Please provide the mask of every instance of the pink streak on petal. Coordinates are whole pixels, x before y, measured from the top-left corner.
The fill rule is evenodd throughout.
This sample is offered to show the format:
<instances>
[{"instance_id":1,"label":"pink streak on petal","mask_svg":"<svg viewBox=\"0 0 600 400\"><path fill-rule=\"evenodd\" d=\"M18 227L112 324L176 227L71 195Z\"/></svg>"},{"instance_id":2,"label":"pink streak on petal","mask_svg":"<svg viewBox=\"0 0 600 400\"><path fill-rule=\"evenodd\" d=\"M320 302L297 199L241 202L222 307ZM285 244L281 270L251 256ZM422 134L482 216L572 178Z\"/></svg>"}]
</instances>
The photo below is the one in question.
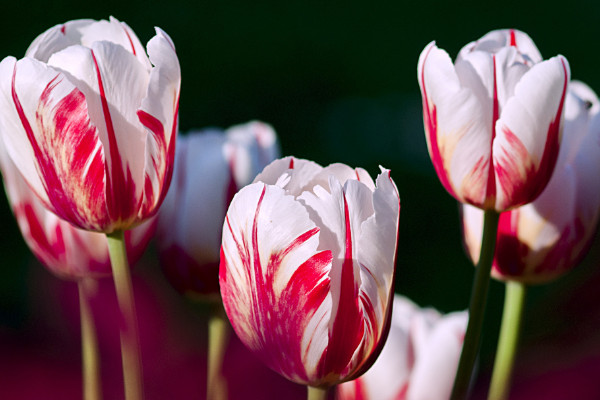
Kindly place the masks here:
<instances>
[{"instance_id":1,"label":"pink streak on petal","mask_svg":"<svg viewBox=\"0 0 600 400\"><path fill-rule=\"evenodd\" d=\"M443 186L452 196L457 197L453 188L449 180L449 175L444 165L444 161L440 152L437 136L438 132L436 108L434 104L430 107L428 99L424 73L425 67L430 51L435 46L432 46L426 54L421 73L423 108L425 129L429 139L431 154L431 158L436 172Z\"/></svg>"},{"instance_id":2,"label":"pink streak on petal","mask_svg":"<svg viewBox=\"0 0 600 400\"><path fill-rule=\"evenodd\" d=\"M363 315L359 306L359 286L355 277L351 227L347 201L344 194L345 238L345 254L342 266L339 299L339 304L336 315L329 333L329 342L324 366L324 372L340 374L345 373L354 353L360 344L364 333L364 326Z\"/></svg>"},{"instance_id":3,"label":"pink streak on petal","mask_svg":"<svg viewBox=\"0 0 600 400\"><path fill-rule=\"evenodd\" d=\"M122 161L117 142L116 135L104 89L102 78L94 52L90 49L96 71L100 96L108 137L108 150L111 156L111 170L109 170L108 164L106 164L107 194L106 198L108 211L111 218L114 222L128 219L137 212L137 202L135 196L135 184L132 179L131 172L127 167L127 178L123 170Z\"/></svg>"}]
</instances>

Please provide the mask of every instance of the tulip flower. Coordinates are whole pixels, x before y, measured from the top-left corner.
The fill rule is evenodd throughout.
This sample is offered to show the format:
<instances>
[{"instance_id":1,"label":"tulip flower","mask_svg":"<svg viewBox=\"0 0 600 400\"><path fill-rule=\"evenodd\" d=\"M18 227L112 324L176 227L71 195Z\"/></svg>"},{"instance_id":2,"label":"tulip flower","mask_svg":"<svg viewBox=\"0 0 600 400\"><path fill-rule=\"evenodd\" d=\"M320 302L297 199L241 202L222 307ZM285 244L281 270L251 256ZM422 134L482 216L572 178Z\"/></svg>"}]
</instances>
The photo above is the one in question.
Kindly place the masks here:
<instances>
[{"instance_id":1,"label":"tulip flower","mask_svg":"<svg viewBox=\"0 0 600 400\"><path fill-rule=\"evenodd\" d=\"M600 121L599 117L600 103L595 93L582 82L571 82L566 102L565 131L556 168L545 191L532 203L501 214L497 237L497 243L492 272L492 276L502 280L514 280L526 283L541 283L554 279L576 266L585 254L595 233L600 213L600 182L597 177L600 166ZM464 243L468 254L475 263L478 259L483 216L481 211L465 204L462 210Z\"/></svg>"},{"instance_id":2,"label":"tulip flower","mask_svg":"<svg viewBox=\"0 0 600 400\"><path fill-rule=\"evenodd\" d=\"M125 396L129 400L143 398L137 327L123 232L140 224L156 213L169 187L174 161L180 84L180 68L173 43L166 33L156 27L156 34L147 44L147 55L138 38L126 24L111 17L109 21L78 20L55 26L36 38L20 61L8 56L0 64L0 134L9 156L29 186L45 206L56 215L77 227L106 234L115 284L123 317L121 326Z\"/></svg>"},{"instance_id":3,"label":"tulip flower","mask_svg":"<svg viewBox=\"0 0 600 400\"><path fill-rule=\"evenodd\" d=\"M402 399L407 400L438 399L449 399L453 380L457 367L468 317L467 312L459 312L443 315L432 309L422 309L403 296L395 295L389 337L378 359L366 373L354 381L343 383L337 387L337 399L388 400Z\"/></svg>"},{"instance_id":4,"label":"tulip flower","mask_svg":"<svg viewBox=\"0 0 600 400\"><path fill-rule=\"evenodd\" d=\"M22 234L28 246L42 264L59 277L70 280L77 280L87 278L97 278L111 275L111 268L106 235L100 233L82 230L61 219L51 212L47 210L39 199L32 191L7 155L4 149L0 147L0 164L5 188L10 205ZM126 232L126 238L129 260L134 263L142 254L154 231L155 219L150 219L132 230Z\"/></svg>"},{"instance_id":5,"label":"tulip flower","mask_svg":"<svg viewBox=\"0 0 600 400\"><path fill-rule=\"evenodd\" d=\"M446 190L459 201L483 209L501 212L533 201L544 189L551 175L558 156L563 120L563 108L570 72L567 60L560 55L544 61L531 39L525 33L514 30L499 30L490 32L480 39L463 47L453 65L446 51L439 49L433 41L422 51L418 65L418 79L422 94L425 131L429 153L438 176Z\"/></svg>"},{"instance_id":6,"label":"tulip flower","mask_svg":"<svg viewBox=\"0 0 600 400\"><path fill-rule=\"evenodd\" d=\"M80 228L107 233L131 228L152 216L157 210L168 190L175 151L180 80L180 68L173 43L166 33L157 28L156 35L148 42L148 56L136 35L126 24L112 18L108 21L76 20L51 28L34 40L21 61L7 56L0 64L0 130L7 152L31 188L47 208L63 219Z\"/></svg>"},{"instance_id":7,"label":"tulip flower","mask_svg":"<svg viewBox=\"0 0 600 400\"><path fill-rule=\"evenodd\" d=\"M214 130L195 132L179 137L172 185L160 210L157 234L157 244L162 268L170 283L180 292L190 295L213 295L219 293L218 279L219 257L223 223L228 206L235 193L253 180L263 168L277 157L278 151L277 140L274 130L268 125L258 122L252 122L230 128L225 132Z\"/></svg>"},{"instance_id":8,"label":"tulip flower","mask_svg":"<svg viewBox=\"0 0 600 400\"><path fill-rule=\"evenodd\" d=\"M225 309L233 328L243 343L268 366L290 380L322 390L338 383L358 377L372 365L385 341L389 325L393 295L393 279L400 207L399 195L388 170L382 169L375 183L365 170L336 163L324 168L313 162L287 157L273 162L250 184L237 193L231 203L224 223L220 270L220 286Z\"/></svg>"}]
</instances>

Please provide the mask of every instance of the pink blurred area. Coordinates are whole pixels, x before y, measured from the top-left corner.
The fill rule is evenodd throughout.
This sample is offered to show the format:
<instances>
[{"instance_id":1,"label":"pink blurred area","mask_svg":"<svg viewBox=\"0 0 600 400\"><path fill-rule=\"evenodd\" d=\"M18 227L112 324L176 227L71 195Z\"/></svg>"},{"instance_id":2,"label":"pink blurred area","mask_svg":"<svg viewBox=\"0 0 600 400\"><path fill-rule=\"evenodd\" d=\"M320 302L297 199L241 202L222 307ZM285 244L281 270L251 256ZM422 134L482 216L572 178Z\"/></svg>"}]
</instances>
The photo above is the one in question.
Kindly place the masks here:
<instances>
[{"instance_id":1,"label":"pink blurred area","mask_svg":"<svg viewBox=\"0 0 600 400\"><path fill-rule=\"evenodd\" d=\"M30 269L29 294L29 316L22 326L15 328L0 327L0 399L24 399L65 400L82 399L81 363L78 290L77 284L56 278L39 265L32 265ZM140 265L133 270L133 282L139 323L145 394L147 400L160 399L204 399L206 391L206 312L208 308L192 304L169 287L159 270ZM289 382L261 364L239 341L232 332L224 363L224 374L227 381L229 399L304 399L306 395L305 387ZM112 279L106 278L98 281L97 291L91 299L99 340L103 397L107 399L124 399L118 327L118 310Z\"/></svg>"}]
</instances>

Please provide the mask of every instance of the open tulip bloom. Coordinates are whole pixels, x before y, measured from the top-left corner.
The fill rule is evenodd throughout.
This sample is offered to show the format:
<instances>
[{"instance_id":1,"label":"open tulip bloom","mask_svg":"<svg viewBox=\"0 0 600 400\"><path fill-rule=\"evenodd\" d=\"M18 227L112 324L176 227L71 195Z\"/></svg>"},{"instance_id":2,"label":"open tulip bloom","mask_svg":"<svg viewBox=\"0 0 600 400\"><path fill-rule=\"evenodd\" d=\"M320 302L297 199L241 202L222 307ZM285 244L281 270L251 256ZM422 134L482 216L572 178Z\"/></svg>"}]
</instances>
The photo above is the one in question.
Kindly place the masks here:
<instances>
[{"instance_id":1,"label":"open tulip bloom","mask_svg":"<svg viewBox=\"0 0 600 400\"><path fill-rule=\"evenodd\" d=\"M600 121L599 116L600 104L594 92L582 82L571 82L567 99L564 135L556 168L546 189L534 202L502 214L500 218L492 275L503 280L514 280L526 283L540 283L554 279L577 265L585 253L596 230L600 213L600 181L597 176L600 169ZM462 212L464 243L469 255L474 262L478 260L484 212L464 204Z\"/></svg>"},{"instance_id":2,"label":"open tulip bloom","mask_svg":"<svg viewBox=\"0 0 600 400\"><path fill-rule=\"evenodd\" d=\"M422 94L425 131L429 153L438 176L446 190L460 202L499 212L531 202L542 192L550 177L557 158L562 129L563 109L570 73L568 61L562 55L544 61L531 39L525 33L514 30L498 30L489 33L477 41L467 44L460 52L454 64L446 52L440 49L432 42L422 51L418 65L418 79Z\"/></svg>"},{"instance_id":3,"label":"open tulip bloom","mask_svg":"<svg viewBox=\"0 0 600 400\"><path fill-rule=\"evenodd\" d=\"M180 292L194 296L219 296L218 273L223 221L231 199L241 188L250 183L263 168L277 157L279 152L276 134L270 125L256 121L232 127L224 131L213 129L191 132L178 138L175 165L171 187L160 210L156 241L163 271L170 282Z\"/></svg>"},{"instance_id":4,"label":"open tulip bloom","mask_svg":"<svg viewBox=\"0 0 600 400\"><path fill-rule=\"evenodd\" d=\"M108 21L77 20L53 27L34 40L21 61L7 56L0 64L0 131L9 155L29 185L48 209L74 225L84 229L108 233L129 228L140 223L155 213L168 189L175 151L180 80L180 68L174 46L167 34L157 28L156 35L148 42L148 56L138 38L126 24L112 18Z\"/></svg>"},{"instance_id":5,"label":"open tulip bloom","mask_svg":"<svg viewBox=\"0 0 600 400\"><path fill-rule=\"evenodd\" d=\"M235 331L245 345L274 370L294 382L324 388L358 377L372 365L386 339L392 306L394 269L400 207L399 195L388 170L382 169L375 183L364 169L354 169L342 164L334 164L324 168L310 161L288 157L272 162L253 182L244 188L233 198L224 223L220 271L220 286L225 309Z\"/></svg>"},{"instance_id":6,"label":"open tulip bloom","mask_svg":"<svg viewBox=\"0 0 600 400\"><path fill-rule=\"evenodd\" d=\"M338 400L410 400L437 399L441 400L449 398L461 350L468 317L467 312L459 312L443 315L433 309L422 309L408 299L399 295L395 295L390 331L388 339L378 359L366 373L357 379L337 386Z\"/></svg>"}]
</instances>

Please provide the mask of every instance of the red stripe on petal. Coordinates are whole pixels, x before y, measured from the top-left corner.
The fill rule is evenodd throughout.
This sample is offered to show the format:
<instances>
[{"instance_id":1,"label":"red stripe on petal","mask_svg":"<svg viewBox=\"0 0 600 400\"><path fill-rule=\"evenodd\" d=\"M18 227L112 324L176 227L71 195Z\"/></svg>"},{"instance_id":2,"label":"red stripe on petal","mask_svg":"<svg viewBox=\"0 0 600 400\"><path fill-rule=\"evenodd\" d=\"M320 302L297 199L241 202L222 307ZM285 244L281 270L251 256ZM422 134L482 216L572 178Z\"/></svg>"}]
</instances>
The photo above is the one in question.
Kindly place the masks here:
<instances>
[{"instance_id":1,"label":"red stripe on petal","mask_svg":"<svg viewBox=\"0 0 600 400\"><path fill-rule=\"evenodd\" d=\"M345 372L352 359L354 353L360 344L364 333L363 315L359 306L359 286L355 274L350 217L346 198L344 193L345 241L345 253L342 265L339 299L332 299L339 302L336 315L331 318L335 318L329 332L329 343L323 367L325 373L341 374Z\"/></svg>"},{"instance_id":2,"label":"red stripe on petal","mask_svg":"<svg viewBox=\"0 0 600 400\"><path fill-rule=\"evenodd\" d=\"M424 72L428 56L434 46L431 46L425 56L421 73L423 108L424 124L429 144L431 159L439 179L444 187L452 196L456 197L455 192L449 180L449 175L445 168L443 159L439 148L438 139L437 113L435 105L430 106L426 86Z\"/></svg>"},{"instance_id":3,"label":"red stripe on petal","mask_svg":"<svg viewBox=\"0 0 600 400\"><path fill-rule=\"evenodd\" d=\"M291 156L289 166L288 168L290 169L294 169L294 158L292 157Z\"/></svg>"},{"instance_id":4,"label":"red stripe on petal","mask_svg":"<svg viewBox=\"0 0 600 400\"><path fill-rule=\"evenodd\" d=\"M96 71L101 103L108 136L108 151L110 154L110 167L106 164L107 195L106 198L108 211L112 220L117 223L121 221L129 219L136 214L138 202L135 197L135 184L132 179L131 172L127 167L127 177L123 169L123 161L120 154L118 146L109 106L107 101L101 74L94 52L90 50Z\"/></svg>"},{"instance_id":5,"label":"red stripe on petal","mask_svg":"<svg viewBox=\"0 0 600 400\"><path fill-rule=\"evenodd\" d=\"M484 202L484 208L493 208L495 204L496 190L496 186L493 159L493 145L496 134L496 124L499 117L499 107L497 85L497 76L495 55L492 55L493 69L493 104L492 127L491 126L492 137L490 143L490 150L488 176L485 199ZM510 31L514 34L514 32Z\"/></svg>"},{"instance_id":6,"label":"red stripe on petal","mask_svg":"<svg viewBox=\"0 0 600 400\"><path fill-rule=\"evenodd\" d=\"M136 56L136 52L134 44L132 39L126 27L122 24L121 25L129 41L132 51L133 55Z\"/></svg>"},{"instance_id":7,"label":"red stripe on petal","mask_svg":"<svg viewBox=\"0 0 600 400\"><path fill-rule=\"evenodd\" d=\"M510 34L510 46L517 47L516 39L516 35L514 29L510 29L509 36Z\"/></svg>"}]
</instances>

